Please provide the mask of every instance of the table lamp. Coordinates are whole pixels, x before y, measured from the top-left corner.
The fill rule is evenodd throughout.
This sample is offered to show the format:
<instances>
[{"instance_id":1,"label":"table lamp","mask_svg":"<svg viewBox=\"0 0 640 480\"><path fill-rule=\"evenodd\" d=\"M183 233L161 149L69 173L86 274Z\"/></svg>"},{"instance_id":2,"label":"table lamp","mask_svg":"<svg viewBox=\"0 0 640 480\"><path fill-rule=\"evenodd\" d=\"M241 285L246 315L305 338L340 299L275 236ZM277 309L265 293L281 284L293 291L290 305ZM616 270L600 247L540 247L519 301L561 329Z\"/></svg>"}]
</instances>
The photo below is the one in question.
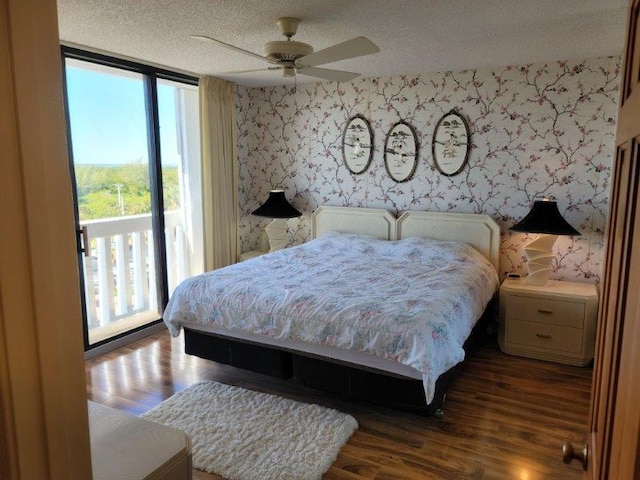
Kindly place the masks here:
<instances>
[{"instance_id":1,"label":"table lamp","mask_svg":"<svg viewBox=\"0 0 640 480\"><path fill-rule=\"evenodd\" d=\"M580 233L567 222L558 211L557 202L545 199L534 202L532 209L522 220L514 225L511 230L518 232L542 234L523 248L527 259L528 275L525 280L528 285L545 285L552 270L551 264L554 256L552 252L552 248L558 235L580 235Z\"/></svg>"},{"instance_id":2,"label":"table lamp","mask_svg":"<svg viewBox=\"0 0 640 480\"><path fill-rule=\"evenodd\" d=\"M268 199L258 208L252 212L253 215L275 219L265 227L265 231L269 240L270 249L270 253L285 247L287 242L286 235L286 219L297 217L303 215L287 201L284 194L284 190L280 189L274 189L270 191Z\"/></svg>"}]
</instances>

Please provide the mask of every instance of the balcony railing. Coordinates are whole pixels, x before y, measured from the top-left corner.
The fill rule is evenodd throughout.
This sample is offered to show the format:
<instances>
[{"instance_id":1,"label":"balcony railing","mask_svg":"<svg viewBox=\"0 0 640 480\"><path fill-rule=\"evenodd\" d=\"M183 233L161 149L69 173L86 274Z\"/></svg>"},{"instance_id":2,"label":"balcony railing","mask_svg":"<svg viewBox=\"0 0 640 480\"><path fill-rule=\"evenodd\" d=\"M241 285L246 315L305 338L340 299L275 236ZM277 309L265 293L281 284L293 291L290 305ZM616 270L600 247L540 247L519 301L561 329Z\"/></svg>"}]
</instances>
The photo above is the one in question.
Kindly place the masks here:
<instances>
[{"instance_id":1,"label":"balcony railing","mask_svg":"<svg viewBox=\"0 0 640 480\"><path fill-rule=\"evenodd\" d=\"M131 325L124 329L143 324L158 317L157 284L151 214L109 218L81 222L81 226L86 228L86 240L90 246L90 255L84 257L84 273L87 319L91 344L119 332L114 330L115 324L127 324L121 320L134 319L135 325ZM171 293L177 284L189 275L189 268L186 237L179 211L165 212L166 256L169 292Z\"/></svg>"}]
</instances>

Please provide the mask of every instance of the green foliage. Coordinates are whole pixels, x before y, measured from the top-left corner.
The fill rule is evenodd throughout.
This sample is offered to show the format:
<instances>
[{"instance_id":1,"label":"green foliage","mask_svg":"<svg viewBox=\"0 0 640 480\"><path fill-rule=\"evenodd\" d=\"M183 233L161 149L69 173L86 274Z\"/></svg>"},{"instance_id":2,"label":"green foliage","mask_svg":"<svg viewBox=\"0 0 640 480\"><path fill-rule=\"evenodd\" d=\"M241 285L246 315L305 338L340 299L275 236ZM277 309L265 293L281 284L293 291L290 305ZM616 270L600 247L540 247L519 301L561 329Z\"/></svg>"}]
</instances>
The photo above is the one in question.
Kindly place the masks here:
<instances>
[{"instance_id":1,"label":"green foliage","mask_svg":"<svg viewBox=\"0 0 640 480\"><path fill-rule=\"evenodd\" d=\"M86 220L142 214L151 212L149 172L147 164L137 163L118 165L76 165L75 169L80 220ZM162 167L163 190L165 210L173 210L179 207L178 167Z\"/></svg>"}]
</instances>

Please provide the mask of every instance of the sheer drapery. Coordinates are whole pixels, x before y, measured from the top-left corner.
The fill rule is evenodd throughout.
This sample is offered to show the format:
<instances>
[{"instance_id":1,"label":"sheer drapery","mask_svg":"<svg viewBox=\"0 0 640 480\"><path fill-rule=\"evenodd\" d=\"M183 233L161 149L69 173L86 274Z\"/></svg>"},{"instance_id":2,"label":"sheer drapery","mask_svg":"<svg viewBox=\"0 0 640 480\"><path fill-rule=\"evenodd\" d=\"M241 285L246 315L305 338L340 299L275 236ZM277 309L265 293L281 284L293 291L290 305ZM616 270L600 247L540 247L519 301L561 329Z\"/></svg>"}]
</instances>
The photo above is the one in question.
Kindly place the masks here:
<instances>
[{"instance_id":1,"label":"sheer drapery","mask_svg":"<svg viewBox=\"0 0 640 480\"><path fill-rule=\"evenodd\" d=\"M236 84L207 76L200 79L199 86L201 129L202 186L204 245L204 256L205 270L208 271L235 263L237 259L238 249L238 237L237 232L238 210L237 194L238 186L238 174L236 146L237 132L235 109Z\"/></svg>"}]
</instances>

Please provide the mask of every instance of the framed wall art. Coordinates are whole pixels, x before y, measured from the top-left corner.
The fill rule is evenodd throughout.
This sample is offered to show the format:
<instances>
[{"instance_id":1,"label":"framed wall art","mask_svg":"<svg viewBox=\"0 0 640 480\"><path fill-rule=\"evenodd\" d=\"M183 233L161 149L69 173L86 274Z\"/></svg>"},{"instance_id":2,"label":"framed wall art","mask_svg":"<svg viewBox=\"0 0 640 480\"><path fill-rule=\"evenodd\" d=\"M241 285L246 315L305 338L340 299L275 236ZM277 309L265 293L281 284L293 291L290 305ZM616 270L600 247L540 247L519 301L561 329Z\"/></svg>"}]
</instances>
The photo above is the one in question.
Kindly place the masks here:
<instances>
[{"instance_id":1,"label":"framed wall art","mask_svg":"<svg viewBox=\"0 0 640 480\"><path fill-rule=\"evenodd\" d=\"M443 116L438 122L434 131L432 145L432 152L434 163L439 172L447 176L453 176L461 172L468 160L470 149L470 138L469 127L463 116L453 110L443 115Z\"/></svg>"},{"instance_id":2,"label":"framed wall art","mask_svg":"<svg viewBox=\"0 0 640 480\"><path fill-rule=\"evenodd\" d=\"M397 182L404 182L409 180L414 173L417 165L418 149L417 137L413 128L405 122L401 121L393 126L388 133L385 142L385 158L384 156L385 167L390 177Z\"/></svg>"},{"instance_id":3,"label":"framed wall art","mask_svg":"<svg viewBox=\"0 0 640 480\"><path fill-rule=\"evenodd\" d=\"M362 115L357 115L349 119L343 133L342 148L344 163L352 174L361 174L368 168L371 162L373 154L373 133L369 123Z\"/></svg>"}]
</instances>

